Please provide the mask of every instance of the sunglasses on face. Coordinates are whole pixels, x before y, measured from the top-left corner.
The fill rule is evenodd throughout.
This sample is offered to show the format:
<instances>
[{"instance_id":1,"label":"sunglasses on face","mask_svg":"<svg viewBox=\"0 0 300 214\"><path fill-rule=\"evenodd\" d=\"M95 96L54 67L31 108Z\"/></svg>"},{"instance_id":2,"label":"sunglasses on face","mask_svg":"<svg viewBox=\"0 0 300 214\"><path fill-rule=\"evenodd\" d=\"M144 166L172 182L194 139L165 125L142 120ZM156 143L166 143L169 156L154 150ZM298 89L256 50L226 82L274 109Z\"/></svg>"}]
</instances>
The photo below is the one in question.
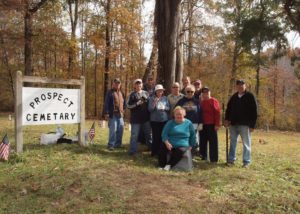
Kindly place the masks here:
<instances>
[{"instance_id":1,"label":"sunglasses on face","mask_svg":"<svg viewBox=\"0 0 300 214\"><path fill-rule=\"evenodd\" d=\"M194 93L194 91L186 91L186 93Z\"/></svg>"}]
</instances>

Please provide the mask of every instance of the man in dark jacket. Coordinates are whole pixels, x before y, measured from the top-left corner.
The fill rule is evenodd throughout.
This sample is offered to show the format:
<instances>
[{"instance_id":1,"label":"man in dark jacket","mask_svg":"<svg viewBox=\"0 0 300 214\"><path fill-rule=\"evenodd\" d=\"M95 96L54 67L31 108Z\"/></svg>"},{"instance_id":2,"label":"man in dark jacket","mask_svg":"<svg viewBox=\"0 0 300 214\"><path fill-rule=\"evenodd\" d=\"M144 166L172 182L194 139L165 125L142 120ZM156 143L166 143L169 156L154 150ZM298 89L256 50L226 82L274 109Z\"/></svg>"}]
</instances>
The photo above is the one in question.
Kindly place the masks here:
<instances>
[{"instance_id":1,"label":"man in dark jacket","mask_svg":"<svg viewBox=\"0 0 300 214\"><path fill-rule=\"evenodd\" d=\"M130 118L131 128L131 132L130 143L129 154L134 156L137 152L137 145L138 135L141 129L143 132L146 140L146 144L151 148L152 142L152 132L150 122L150 114L148 110L148 107L149 93L143 90L142 89L143 84L141 79L136 79L134 82L134 90L129 96L127 103L127 108L130 109L131 114Z\"/></svg>"},{"instance_id":2,"label":"man in dark jacket","mask_svg":"<svg viewBox=\"0 0 300 214\"><path fill-rule=\"evenodd\" d=\"M109 130L108 150L112 150L115 148L121 147L124 127L124 122L123 117L125 106L125 100L123 95L120 89L121 85L121 82L119 78L117 78L113 80L112 89L107 92L105 100L104 108L105 116L106 120L108 120Z\"/></svg>"},{"instance_id":3,"label":"man in dark jacket","mask_svg":"<svg viewBox=\"0 0 300 214\"><path fill-rule=\"evenodd\" d=\"M229 163L233 164L236 159L236 151L237 139L240 134L243 142L243 166L246 167L250 164L251 160L251 136L250 132L254 130L257 118L257 104L254 95L246 90L246 85L244 80L237 80L236 83L237 93L233 94L228 103L227 108L225 114L225 125L230 127L230 140Z\"/></svg>"}]
</instances>

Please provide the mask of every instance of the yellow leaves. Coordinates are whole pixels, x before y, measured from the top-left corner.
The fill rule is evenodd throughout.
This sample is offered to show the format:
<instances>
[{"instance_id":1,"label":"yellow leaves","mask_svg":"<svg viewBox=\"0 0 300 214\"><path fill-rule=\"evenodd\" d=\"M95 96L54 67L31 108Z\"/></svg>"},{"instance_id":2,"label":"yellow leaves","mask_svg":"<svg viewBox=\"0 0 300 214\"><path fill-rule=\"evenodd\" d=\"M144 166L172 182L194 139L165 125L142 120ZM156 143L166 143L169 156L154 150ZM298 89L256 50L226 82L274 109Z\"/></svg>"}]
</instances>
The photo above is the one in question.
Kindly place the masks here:
<instances>
[{"instance_id":1,"label":"yellow leaves","mask_svg":"<svg viewBox=\"0 0 300 214\"><path fill-rule=\"evenodd\" d=\"M122 26L122 30L128 31L129 30L140 31L138 32L142 31L142 27L139 25L138 20L138 14L135 14L124 7L115 7L117 8L113 8L110 12L110 19L118 24Z\"/></svg>"}]
</instances>

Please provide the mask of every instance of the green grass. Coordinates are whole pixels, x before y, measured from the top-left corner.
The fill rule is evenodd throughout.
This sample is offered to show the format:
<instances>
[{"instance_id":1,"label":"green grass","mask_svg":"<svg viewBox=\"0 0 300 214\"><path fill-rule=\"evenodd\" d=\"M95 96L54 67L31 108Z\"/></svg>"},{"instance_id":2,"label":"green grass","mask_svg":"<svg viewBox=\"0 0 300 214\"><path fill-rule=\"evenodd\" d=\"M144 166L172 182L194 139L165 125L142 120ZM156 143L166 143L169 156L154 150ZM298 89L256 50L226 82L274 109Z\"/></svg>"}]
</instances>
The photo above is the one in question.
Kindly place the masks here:
<instances>
[{"instance_id":1,"label":"green grass","mask_svg":"<svg viewBox=\"0 0 300 214\"><path fill-rule=\"evenodd\" d=\"M215 166L197 159L194 164L195 169L191 173L159 171L154 160L144 146L139 146L140 152L136 159L131 159L127 154L129 133L126 129L123 141L125 148L113 151L106 150L108 130L96 127L96 143L87 147L81 147L77 145L55 145L47 146L39 145L40 134L55 130L55 126L30 126L24 128L24 152L19 155L13 152L8 162L0 162L0 213L158 213L300 213L300 168L299 164L300 142L300 133L270 131L266 132L257 130L252 134L252 155L253 163L249 169L242 168L241 152L242 144L238 145L238 160L235 166L229 167L225 165L225 132L222 128L219 133L219 147L220 162ZM2 137L7 131L13 150L15 148L13 122L7 120L7 116L3 114L0 118L0 133ZM65 132L70 136L75 135L77 126L73 125L64 125ZM92 121L87 121L86 128L91 126Z\"/></svg>"}]
</instances>

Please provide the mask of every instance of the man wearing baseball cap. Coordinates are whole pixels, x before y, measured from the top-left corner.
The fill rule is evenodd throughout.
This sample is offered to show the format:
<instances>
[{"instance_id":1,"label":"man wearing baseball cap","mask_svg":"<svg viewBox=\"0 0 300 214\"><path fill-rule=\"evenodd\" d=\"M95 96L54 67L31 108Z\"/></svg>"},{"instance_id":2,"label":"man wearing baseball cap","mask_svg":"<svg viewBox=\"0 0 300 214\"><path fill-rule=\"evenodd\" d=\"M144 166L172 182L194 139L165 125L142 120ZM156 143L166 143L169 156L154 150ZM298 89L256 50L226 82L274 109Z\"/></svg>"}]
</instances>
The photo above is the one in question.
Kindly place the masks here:
<instances>
[{"instance_id":1,"label":"man wearing baseball cap","mask_svg":"<svg viewBox=\"0 0 300 214\"><path fill-rule=\"evenodd\" d=\"M239 79L236 81L236 85L237 93L233 94L228 103L227 108L225 114L225 126L229 126L230 132L230 142L229 161L228 159L229 164L233 164L236 159L236 153L237 139L240 134L243 142L243 167L248 167L251 161L251 134L250 134L253 130L255 126L257 118L257 105L256 100L253 94L246 90L246 85L244 80Z\"/></svg>"},{"instance_id":2,"label":"man wearing baseball cap","mask_svg":"<svg viewBox=\"0 0 300 214\"><path fill-rule=\"evenodd\" d=\"M124 127L124 122L123 117L125 106L125 100L120 88L121 88L121 81L119 78L115 78L113 81L111 90L108 91L106 95L104 106L105 117L107 121L108 119L109 130L108 149L111 150L121 147Z\"/></svg>"},{"instance_id":3,"label":"man wearing baseball cap","mask_svg":"<svg viewBox=\"0 0 300 214\"><path fill-rule=\"evenodd\" d=\"M130 118L131 128L131 133L130 142L129 155L135 155L137 152L137 145L138 137L140 130L142 130L144 134L146 141L147 146L148 145L149 149L151 149L152 141L152 134L151 127L149 119L150 119L149 115L148 106L149 95L147 91L142 90L143 84L141 79L137 79L135 80L134 81L134 90L129 96L127 103L127 108L130 109L131 114Z\"/></svg>"}]
</instances>

